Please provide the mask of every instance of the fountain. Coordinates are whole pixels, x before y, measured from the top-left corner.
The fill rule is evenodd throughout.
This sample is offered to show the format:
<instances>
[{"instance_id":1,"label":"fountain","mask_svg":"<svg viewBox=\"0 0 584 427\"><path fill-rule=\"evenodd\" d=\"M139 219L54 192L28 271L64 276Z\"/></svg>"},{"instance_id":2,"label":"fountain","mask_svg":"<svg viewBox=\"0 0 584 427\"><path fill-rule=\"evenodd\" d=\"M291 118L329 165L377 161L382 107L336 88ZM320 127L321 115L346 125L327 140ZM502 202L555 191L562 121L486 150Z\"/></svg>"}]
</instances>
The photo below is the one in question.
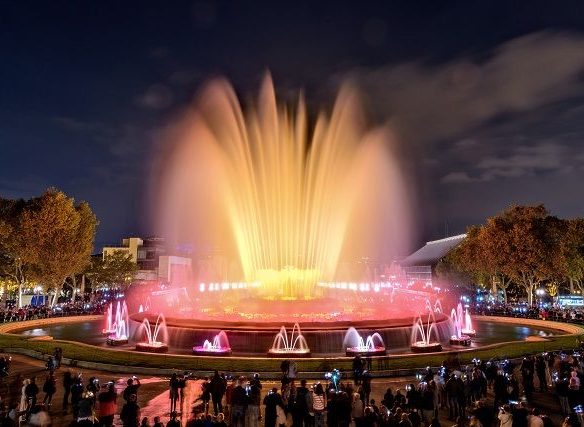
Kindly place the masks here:
<instances>
[{"instance_id":1,"label":"fountain","mask_svg":"<svg viewBox=\"0 0 584 427\"><path fill-rule=\"evenodd\" d=\"M127 344L128 342L129 323L127 306L125 300L121 303L118 301L116 308L115 319L111 330L106 339L106 343L113 346Z\"/></svg>"},{"instance_id":2,"label":"fountain","mask_svg":"<svg viewBox=\"0 0 584 427\"><path fill-rule=\"evenodd\" d=\"M472 323L470 313L469 314L468 308L466 308L465 315L465 319L464 328L462 329L462 333L471 337L472 337L476 336L476 332L474 328L473 330Z\"/></svg>"},{"instance_id":3,"label":"fountain","mask_svg":"<svg viewBox=\"0 0 584 427\"><path fill-rule=\"evenodd\" d=\"M295 323L290 336L288 336L285 326L282 326L274 339L272 346L268 351L268 356L273 357L310 357L310 351L306 340L302 334L298 323Z\"/></svg>"},{"instance_id":4,"label":"fountain","mask_svg":"<svg viewBox=\"0 0 584 427\"><path fill-rule=\"evenodd\" d=\"M224 331L220 331L217 335L214 336L213 341L205 340L202 346L194 346L192 349L193 354L197 355L220 356L226 356L231 354L231 348L226 334Z\"/></svg>"},{"instance_id":5,"label":"fountain","mask_svg":"<svg viewBox=\"0 0 584 427\"><path fill-rule=\"evenodd\" d=\"M456 309L452 308L450 317L453 325L454 330L454 334L450 338L450 344L455 345L470 346L471 342L471 337L463 333L464 321L464 317L463 312L462 305L459 303Z\"/></svg>"},{"instance_id":6,"label":"fountain","mask_svg":"<svg viewBox=\"0 0 584 427\"><path fill-rule=\"evenodd\" d=\"M156 353L163 353L168 351L168 346L166 343L168 340L168 335L165 317L161 312L158 316L153 331L148 318L144 318L138 330L138 334L143 334L147 341L137 342L135 348L138 351ZM160 333L162 333L162 340L158 339Z\"/></svg>"},{"instance_id":7,"label":"fountain","mask_svg":"<svg viewBox=\"0 0 584 427\"><path fill-rule=\"evenodd\" d=\"M108 335L115 332L115 329L112 321L113 309L113 303L110 302L108 306L104 316L105 318L105 322L106 326L105 327L102 331L103 334L107 336Z\"/></svg>"},{"instance_id":8,"label":"fountain","mask_svg":"<svg viewBox=\"0 0 584 427\"><path fill-rule=\"evenodd\" d=\"M436 320L433 311L428 311L428 318L426 323L423 322L421 314L415 319L412 330L411 345L411 350L415 353L422 353L437 352L442 350L442 346L438 338L436 328ZM432 341L432 335L434 335L436 341Z\"/></svg>"},{"instance_id":9,"label":"fountain","mask_svg":"<svg viewBox=\"0 0 584 427\"><path fill-rule=\"evenodd\" d=\"M352 327L347 330L343 344L347 356L365 355L367 356L382 355L386 355L386 349L382 338L379 333L375 333L372 335L368 335L365 341L355 328Z\"/></svg>"}]
</instances>

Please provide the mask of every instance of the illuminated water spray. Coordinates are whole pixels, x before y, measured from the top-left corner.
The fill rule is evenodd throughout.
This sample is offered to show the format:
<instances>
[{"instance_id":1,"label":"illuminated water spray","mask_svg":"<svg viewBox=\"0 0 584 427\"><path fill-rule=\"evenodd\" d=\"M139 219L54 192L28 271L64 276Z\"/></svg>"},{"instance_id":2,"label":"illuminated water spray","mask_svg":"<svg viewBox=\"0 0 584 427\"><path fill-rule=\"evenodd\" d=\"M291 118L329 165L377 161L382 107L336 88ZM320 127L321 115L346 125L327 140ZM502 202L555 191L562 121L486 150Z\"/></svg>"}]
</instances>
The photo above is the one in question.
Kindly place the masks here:
<instances>
[{"instance_id":1,"label":"illuminated water spray","mask_svg":"<svg viewBox=\"0 0 584 427\"><path fill-rule=\"evenodd\" d=\"M387 249L388 242L407 242L408 196L397 162L388 151L387 144L390 138L385 130L367 130L354 91L344 88L340 93L330 116L321 113L310 127L304 101L301 96L294 107L278 105L271 78L264 79L257 104L243 109L231 85L221 80L208 85L199 98L198 104L169 135L171 141L161 155L156 177L158 217L163 232L170 242L188 242L220 249L237 259L239 272L226 271L229 280L241 280L241 275L248 282L260 282L259 295L269 299L312 299L318 296L317 282L334 280L340 257L357 257Z\"/></svg>"}]
</instances>

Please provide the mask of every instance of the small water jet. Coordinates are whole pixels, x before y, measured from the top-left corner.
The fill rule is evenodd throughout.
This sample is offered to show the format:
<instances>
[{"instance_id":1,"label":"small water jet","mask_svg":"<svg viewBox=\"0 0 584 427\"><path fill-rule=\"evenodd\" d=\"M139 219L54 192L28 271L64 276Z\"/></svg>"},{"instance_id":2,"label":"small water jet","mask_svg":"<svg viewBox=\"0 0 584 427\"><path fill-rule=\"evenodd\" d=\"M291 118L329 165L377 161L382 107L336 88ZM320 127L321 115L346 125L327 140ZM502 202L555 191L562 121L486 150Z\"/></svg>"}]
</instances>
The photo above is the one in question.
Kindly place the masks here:
<instances>
[{"instance_id":1,"label":"small water jet","mask_svg":"<svg viewBox=\"0 0 584 427\"><path fill-rule=\"evenodd\" d=\"M112 319L113 311L113 303L110 302L105 313L104 312L105 322L105 327L102 331L103 334L107 336L108 335L115 332L115 328L114 328Z\"/></svg>"},{"instance_id":2,"label":"small water jet","mask_svg":"<svg viewBox=\"0 0 584 427\"><path fill-rule=\"evenodd\" d=\"M428 318L426 324L422 319L422 315L419 315L414 321L412 330L411 347L412 352L417 353L422 353L437 352L442 350L442 346L438 339L436 327L436 320L433 311L428 311ZM434 335L435 341L432 341L432 335Z\"/></svg>"},{"instance_id":3,"label":"small water jet","mask_svg":"<svg viewBox=\"0 0 584 427\"><path fill-rule=\"evenodd\" d=\"M352 327L347 330L343 344L347 356L366 355L366 356L381 355L386 355L386 348L380 333L375 333L372 335L368 335L366 339L361 336L355 328Z\"/></svg>"},{"instance_id":4,"label":"small water jet","mask_svg":"<svg viewBox=\"0 0 584 427\"><path fill-rule=\"evenodd\" d=\"M213 341L205 340L202 346L194 346L192 349L193 354L197 355L222 356L226 356L231 354L231 348L226 334L224 331L220 331L217 335L214 336Z\"/></svg>"},{"instance_id":5,"label":"small water jet","mask_svg":"<svg viewBox=\"0 0 584 427\"><path fill-rule=\"evenodd\" d=\"M138 335L143 334L147 341L137 342L135 348L138 351L156 353L163 353L168 351L168 332L166 322L164 315L160 313L157 318L153 330L148 319L144 318L138 330ZM162 340L159 340L159 336L162 332Z\"/></svg>"},{"instance_id":6,"label":"small water jet","mask_svg":"<svg viewBox=\"0 0 584 427\"><path fill-rule=\"evenodd\" d=\"M272 346L268 351L268 356L275 357L310 357L310 350L305 338L302 334L298 323L295 323L289 337L284 325L281 327L279 332L275 336Z\"/></svg>"},{"instance_id":7,"label":"small water jet","mask_svg":"<svg viewBox=\"0 0 584 427\"><path fill-rule=\"evenodd\" d=\"M476 336L476 332L474 328L472 326L472 322L470 314L467 308L465 312L465 319L464 328L462 329L462 333L471 337L472 337Z\"/></svg>"},{"instance_id":8,"label":"small water jet","mask_svg":"<svg viewBox=\"0 0 584 427\"><path fill-rule=\"evenodd\" d=\"M112 330L108 334L106 339L106 343L113 346L126 344L128 343L129 319L127 306L125 300L121 303L118 301L116 308L115 319L112 326Z\"/></svg>"},{"instance_id":9,"label":"small water jet","mask_svg":"<svg viewBox=\"0 0 584 427\"><path fill-rule=\"evenodd\" d=\"M467 310L465 315L461 304L459 303L456 309L452 309L450 317L454 328L454 333L450 339L450 344L455 345L470 346L471 342L471 333L474 337L475 332L472 327L470 316Z\"/></svg>"}]
</instances>

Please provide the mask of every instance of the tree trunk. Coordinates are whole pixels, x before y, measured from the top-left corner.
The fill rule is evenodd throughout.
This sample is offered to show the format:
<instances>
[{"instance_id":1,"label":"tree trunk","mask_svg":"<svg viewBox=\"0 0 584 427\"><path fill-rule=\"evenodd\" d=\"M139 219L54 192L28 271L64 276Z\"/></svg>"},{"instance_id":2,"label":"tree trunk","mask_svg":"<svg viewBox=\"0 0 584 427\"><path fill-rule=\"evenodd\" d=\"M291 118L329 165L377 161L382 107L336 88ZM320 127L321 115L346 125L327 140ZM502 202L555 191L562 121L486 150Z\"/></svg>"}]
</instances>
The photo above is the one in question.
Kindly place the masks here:
<instances>
[{"instance_id":1,"label":"tree trunk","mask_svg":"<svg viewBox=\"0 0 584 427\"><path fill-rule=\"evenodd\" d=\"M507 303L507 294L506 287L502 287L504 302L506 305Z\"/></svg>"},{"instance_id":2,"label":"tree trunk","mask_svg":"<svg viewBox=\"0 0 584 427\"><path fill-rule=\"evenodd\" d=\"M491 290L496 302L498 299L498 292L497 281L496 276L492 276L491 280L492 282L492 286Z\"/></svg>"},{"instance_id":3,"label":"tree trunk","mask_svg":"<svg viewBox=\"0 0 584 427\"><path fill-rule=\"evenodd\" d=\"M569 280L569 287L570 293L572 296L575 292L574 285L574 281L571 277Z\"/></svg>"},{"instance_id":4,"label":"tree trunk","mask_svg":"<svg viewBox=\"0 0 584 427\"><path fill-rule=\"evenodd\" d=\"M80 292L81 298L84 299L85 289L85 274L83 274L81 279Z\"/></svg>"},{"instance_id":5,"label":"tree trunk","mask_svg":"<svg viewBox=\"0 0 584 427\"><path fill-rule=\"evenodd\" d=\"M23 286L22 282L19 282L18 285L18 307L21 308L22 308L22 296Z\"/></svg>"},{"instance_id":6,"label":"tree trunk","mask_svg":"<svg viewBox=\"0 0 584 427\"><path fill-rule=\"evenodd\" d=\"M528 285L528 304L531 308L534 304L534 300L533 296L535 284L531 283Z\"/></svg>"}]
</instances>

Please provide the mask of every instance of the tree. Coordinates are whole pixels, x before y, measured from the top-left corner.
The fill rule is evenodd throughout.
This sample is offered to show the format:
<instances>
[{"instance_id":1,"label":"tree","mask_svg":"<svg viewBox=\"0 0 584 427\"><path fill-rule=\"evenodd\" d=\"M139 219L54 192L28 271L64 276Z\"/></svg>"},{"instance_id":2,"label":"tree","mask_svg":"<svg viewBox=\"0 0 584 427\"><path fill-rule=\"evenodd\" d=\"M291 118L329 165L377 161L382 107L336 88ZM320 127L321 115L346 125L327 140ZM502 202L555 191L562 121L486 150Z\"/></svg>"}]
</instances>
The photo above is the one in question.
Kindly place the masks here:
<instances>
[{"instance_id":1,"label":"tree","mask_svg":"<svg viewBox=\"0 0 584 427\"><path fill-rule=\"evenodd\" d=\"M34 243L34 236L32 242L22 231L22 215L27 203L23 200L18 200L0 199L0 274L4 279L4 284L13 283L18 290L18 301L19 307L22 306L22 292L24 286L32 276L31 267L27 262L27 255L31 247ZM7 295L7 285L6 285L3 297Z\"/></svg>"},{"instance_id":2,"label":"tree","mask_svg":"<svg viewBox=\"0 0 584 427\"><path fill-rule=\"evenodd\" d=\"M570 293L574 294L574 286L577 285L580 291L584 292L584 285L583 281L584 277L584 218L574 218L566 221L564 231L561 242L562 254L562 272L569 283Z\"/></svg>"},{"instance_id":3,"label":"tree","mask_svg":"<svg viewBox=\"0 0 584 427\"><path fill-rule=\"evenodd\" d=\"M527 295L528 303L533 305L533 293L535 288L545 281L555 279L561 269L561 241L563 222L556 217L550 216L543 205L535 206L513 206L494 217L489 218L484 228L485 237L490 250L490 255L500 259L501 272L507 276L515 283L523 287Z\"/></svg>"},{"instance_id":4,"label":"tree","mask_svg":"<svg viewBox=\"0 0 584 427\"><path fill-rule=\"evenodd\" d=\"M57 301L58 296L61 292L63 283L67 277L84 270L89 263L97 224L97 220L87 203L83 202L75 205L74 200L56 189L49 189L41 197L31 200L29 206L23 211L21 232L26 242L30 243L24 258L25 262L31 266L35 276L39 282L46 284L54 293L51 306Z\"/></svg>"},{"instance_id":5,"label":"tree","mask_svg":"<svg viewBox=\"0 0 584 427\"><path fill-rule=\"evenodd\" d=\"M138 269L137 265L132 259L131 254L120 251L115 251L110 254L106 254L102 257L97 257L93 258L89 269L86 274L93 284L104 286L119 286L123 288L127 287L133 280Z\"/></svg>"}]
</instances>

